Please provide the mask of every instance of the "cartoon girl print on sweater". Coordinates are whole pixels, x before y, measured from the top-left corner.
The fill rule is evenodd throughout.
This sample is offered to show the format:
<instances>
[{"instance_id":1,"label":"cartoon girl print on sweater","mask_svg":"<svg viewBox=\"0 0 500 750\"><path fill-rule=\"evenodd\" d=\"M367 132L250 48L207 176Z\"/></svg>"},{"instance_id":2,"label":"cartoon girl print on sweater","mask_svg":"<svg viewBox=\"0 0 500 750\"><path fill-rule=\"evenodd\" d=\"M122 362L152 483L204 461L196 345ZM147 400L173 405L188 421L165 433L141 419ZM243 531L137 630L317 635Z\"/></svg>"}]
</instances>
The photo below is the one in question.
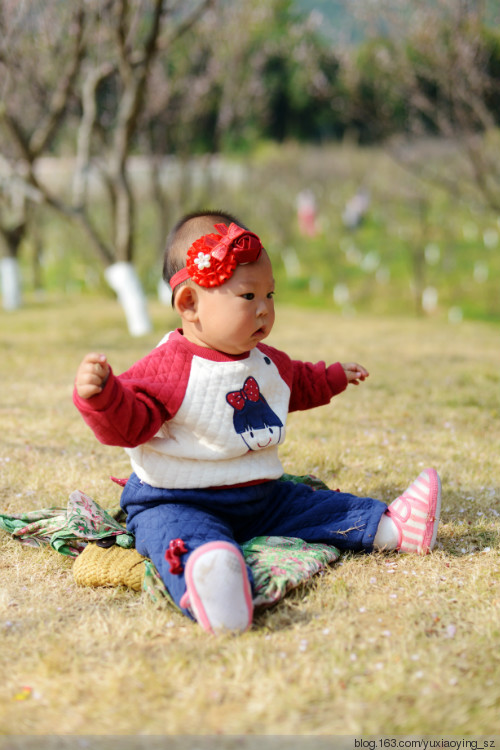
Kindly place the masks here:
<instances>
[{"instance_id":1,"label":"cartoon girl print on sweater","mask_svg":"<svg viewBox=\"0 0 500 750\"><path fill-rule=\"evenodd\" d=\"M248 377L245 381L241 390L228 393L225 398L234 410L233 423L235 430L241 436L248 449L254 451L264 449L280 442L283 425L279 417L271 408L261 393L257 381L252 377Z\"/></svg>"}]
</instances>

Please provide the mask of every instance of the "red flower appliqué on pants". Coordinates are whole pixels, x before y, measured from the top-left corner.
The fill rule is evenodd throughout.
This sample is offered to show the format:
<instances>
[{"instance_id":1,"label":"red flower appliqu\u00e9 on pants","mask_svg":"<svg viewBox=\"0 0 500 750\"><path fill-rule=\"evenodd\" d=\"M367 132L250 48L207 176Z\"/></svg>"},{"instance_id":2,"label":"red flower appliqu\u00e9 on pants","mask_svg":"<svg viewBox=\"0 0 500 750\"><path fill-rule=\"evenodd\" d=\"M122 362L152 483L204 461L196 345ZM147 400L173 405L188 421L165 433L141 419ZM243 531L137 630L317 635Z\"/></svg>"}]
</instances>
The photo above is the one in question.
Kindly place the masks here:
<instances>
[{"instance_id":1,"label":"red flower appliqu\u00e9 on pants","mask_svg":"<svg viewBox=\"0 0 500 750\"><path fill-rule=\"evenodd\" d=\"M169 547L165 553L165 558L169 564L170 568L170 573L177 575L183 572L184 568L180 560L181 555L188 551L182 539L175 539L170 541Z\"/></svg>"}]
</instances>

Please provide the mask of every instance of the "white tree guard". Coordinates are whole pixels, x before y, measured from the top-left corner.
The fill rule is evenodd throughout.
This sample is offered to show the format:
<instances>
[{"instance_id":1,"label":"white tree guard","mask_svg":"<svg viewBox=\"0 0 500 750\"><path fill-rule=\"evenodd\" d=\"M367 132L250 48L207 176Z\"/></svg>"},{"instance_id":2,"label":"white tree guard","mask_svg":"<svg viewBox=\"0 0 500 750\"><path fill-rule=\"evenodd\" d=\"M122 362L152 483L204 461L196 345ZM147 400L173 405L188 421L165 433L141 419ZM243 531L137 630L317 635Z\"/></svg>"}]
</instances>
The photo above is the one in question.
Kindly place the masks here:
<instances>
[{"instance_id":1,"label":"white tree guard","mask_svg":"<svg viewBox=\"0 0 500 750\"><path fill-rule=\"evenodd\" d=\"M115 292L124 311L129 331L132 336L138 337L147 334L152 330L145 295L135 269L131 263L125 262L118 262L106 268L105 273L106 281Z\"/></svg>"},{"instance_id":2,"label":"white tree guard","mask_svg":"<svg viewBox=\"0 0 500 750\"><path fill-rule=\"evenodd\" d=\"M18 259L10 257L4 257L0 259L0 271L1 285L2 305L5 310L14 310L20 308L22 304L21 283L21 276Z\"/></svg>"},{"instance_id":3,"label":"white tree guard","mask_svg":"<svg viewBox=\"0 0 500 750\"><path fill-rule=\"evenodd\" d=\"M161 278L157 285L158 299L159 301L166 306L171 305L172 299L172 291L169 285Z\"/></svg>"}]
</instances>

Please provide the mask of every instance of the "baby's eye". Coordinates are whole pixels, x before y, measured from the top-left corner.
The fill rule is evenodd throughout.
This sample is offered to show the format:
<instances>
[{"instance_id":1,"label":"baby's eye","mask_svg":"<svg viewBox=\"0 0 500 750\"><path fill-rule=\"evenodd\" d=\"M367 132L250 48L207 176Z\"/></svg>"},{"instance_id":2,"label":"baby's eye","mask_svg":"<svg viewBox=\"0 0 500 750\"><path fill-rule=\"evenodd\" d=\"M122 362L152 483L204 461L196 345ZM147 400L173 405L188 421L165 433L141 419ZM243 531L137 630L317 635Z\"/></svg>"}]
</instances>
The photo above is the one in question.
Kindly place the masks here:
<instances>
[{"instance_id":1,"label":"baby's eye","mask_svg":"<svg viewBox=\"0 0 500 750\"><path fill-rule=\"evenodd\" d=\"M274 297L275 293L275 291L273 291L268 293L267 298L271 299L272 298Z\"/></svg>"},{"instance_id":2,"label":"baby's eye","mask_svg":"<svg viewBox=\"0 0 500 750\"><path fill-rule=\"evenodd\" d=\"M241 295L242 298L248 300L253 300L255 297L254 293L246 293Z\"/></svg>"}]
</instances>

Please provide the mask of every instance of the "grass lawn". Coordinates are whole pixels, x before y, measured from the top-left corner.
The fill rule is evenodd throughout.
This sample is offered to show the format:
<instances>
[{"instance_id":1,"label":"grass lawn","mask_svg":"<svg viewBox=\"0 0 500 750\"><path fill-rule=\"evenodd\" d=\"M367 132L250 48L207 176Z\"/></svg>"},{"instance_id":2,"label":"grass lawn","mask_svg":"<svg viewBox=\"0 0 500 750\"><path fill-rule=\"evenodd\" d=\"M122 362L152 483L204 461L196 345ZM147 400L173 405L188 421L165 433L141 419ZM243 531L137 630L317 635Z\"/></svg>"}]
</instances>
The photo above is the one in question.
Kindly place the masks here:
<instances>
[{"instance_id":1,"label":"grass lawn","mask_svg":"<svg viewBox=\"0 0 500 750\"><path fill-rule=\"evenodd\" d=\"M442 522L435 553L423 558L393 554L346 555L309 586L293 592L278 607L257 615L253 628L241 637L212 637L169 608L159 608L143 596L121 588L80 589L72 578L72 561L50 550L26 548L0 531L0 633L0 735L70 734L77 735L175 734L270 735L500 735L500 384L498 327L481 323L449 324L438 320L342 318L329 313L278 307L278 321L269 342L300 358L362 362L372 373L364 385L351 387L328 407L291 416L282 458L286 472L317 474L332 487L391 501L426 465L435 465L443 482ZM128 337L120 308L110 299L89 297L32 302L15 314L0 313L0 512L11 513L66 504L68 495L78 487L107 508L118 505L120 489L109 481L109 475L126 476L130 469L124 451L99 445L71 404L73 373L85 351L103 350L118 373L148 351L176 321L169 309L153 305L154 333L138 341Z\"/></svg>"}]
</instances>

